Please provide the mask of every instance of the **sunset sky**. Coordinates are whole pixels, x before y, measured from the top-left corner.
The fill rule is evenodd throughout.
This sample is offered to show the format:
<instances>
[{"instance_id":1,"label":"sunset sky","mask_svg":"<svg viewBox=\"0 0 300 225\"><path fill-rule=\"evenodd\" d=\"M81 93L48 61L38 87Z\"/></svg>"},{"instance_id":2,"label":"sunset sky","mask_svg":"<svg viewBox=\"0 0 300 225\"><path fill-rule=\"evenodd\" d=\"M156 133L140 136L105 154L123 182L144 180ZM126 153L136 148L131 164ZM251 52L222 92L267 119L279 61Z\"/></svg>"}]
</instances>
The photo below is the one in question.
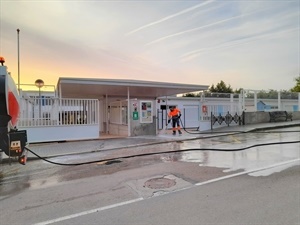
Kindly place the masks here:
<instances>
[{"instance_id":1,"label":"sunset sky","mask_svg":"<svg viewBox=\"0 0 300 225\"><path fill-rule=\"evenodd\" d=\"M46 85L56 85L59 77L73 77L127 79L206 85L216 84L222 80L234 89L242 88L259 90L263 89L288 90L296 84L294 79L299 76L299 39L300 5L299 0L290 1L270 0L246 1L242 0L174 1L169 0L151 1L100 1L72 1L66 0L28 1L0 0L0 55L6 58L6 65L17 83L18 60L17 47L17 29L20 29L20 84L33 84L36 79L43 79Z\"/></svg>"}]
</instances>

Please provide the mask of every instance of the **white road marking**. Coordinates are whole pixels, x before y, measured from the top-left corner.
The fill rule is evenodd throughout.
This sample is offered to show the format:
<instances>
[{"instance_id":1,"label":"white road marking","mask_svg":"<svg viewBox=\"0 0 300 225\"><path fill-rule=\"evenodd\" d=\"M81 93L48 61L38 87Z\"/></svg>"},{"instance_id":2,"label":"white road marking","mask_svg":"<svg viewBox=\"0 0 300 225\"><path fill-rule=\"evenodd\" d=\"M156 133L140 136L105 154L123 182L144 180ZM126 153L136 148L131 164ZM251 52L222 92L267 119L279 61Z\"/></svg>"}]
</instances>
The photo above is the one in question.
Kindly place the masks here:
<instances>
[{"instance_id":1,"label":"white road marking","mask_svg":"<svg viewBox=\"0 0 300 225\"><path fill-rule=\"evenodd\" d=\"M33 224L36 225L45 225L54 223L59 222L70 219L86 215L93 213L99 212L102 211L113 208L129 204L143 200L143 198L138 198L136 199L135 199L127 201L114 204L98 208L86 211L85 211L78 213L67 216L62 217L55 219L46 221L39 223Z\"/></svg>"},{"instance_id":2,"label":"white road marking","mask_svg":"<svg viewBox=\"0 0 300 225\"><path fill-rule=\"evenodd\" d=\"M54 219L34 224L35 225L45 225L63 221L66 220L82 216L110 209L125 205L144 200L144 198L138 198L136 199L135 199L110 205L82 212ZM239 173L229 175L199 183L196 183L195 186L201 186L202 185L208 184L222 180L224 180L230 178L235 177L246 174L255 172L272 168L297 162L300 161L300 157L296 159L279 163L260 168L255 169L241 172ZM178 191L186 190L190 188L195 187L193 186L189 187L187 187L177 190Z\"/></svg>"},{"instance_id":3,"label":"white road marking","mask_svg":"<svg viewBox=\"0 0 300 225\"><path fill-rule=\"evenodd\" d=\"M242 172L229 175L225 176L210 180L203 182L194 184L197 186L199 186L215 182L226 179L242 175L255 172L272 168L284 165L293 163L299 161L300 161L300 158L299 158L279 163L270 165L268 166L255 169L251 170L247 170Z\"/></svg>"}]
</instances>

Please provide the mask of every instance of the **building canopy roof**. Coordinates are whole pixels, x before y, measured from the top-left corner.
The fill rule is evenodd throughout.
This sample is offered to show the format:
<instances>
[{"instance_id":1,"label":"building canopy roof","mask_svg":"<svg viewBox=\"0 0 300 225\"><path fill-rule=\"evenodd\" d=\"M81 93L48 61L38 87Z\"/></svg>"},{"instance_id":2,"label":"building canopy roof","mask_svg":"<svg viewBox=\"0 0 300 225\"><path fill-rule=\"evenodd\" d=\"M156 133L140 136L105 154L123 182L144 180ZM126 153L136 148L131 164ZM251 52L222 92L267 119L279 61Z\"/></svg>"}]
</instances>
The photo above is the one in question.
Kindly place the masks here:
<instances>
[{"instance_id":1,"label":"building canopy roof","mask_svg":"<svg viewBox=\"0 0 300 225\"><path fill-rule=\"evenodd\" d=\"M181 84L177 83L159 82L148 81L134 80L112 79L104 79L82 78L67 78L61 77L58 81L57 87L60 96L64 98L98 98L103 96L114 97L127 97L129 92L130 98L155 98L165 96L169 96L191 92L199 91L203 90L207 90L209 86L205 85Z\"/></svg>"}]
</instances>

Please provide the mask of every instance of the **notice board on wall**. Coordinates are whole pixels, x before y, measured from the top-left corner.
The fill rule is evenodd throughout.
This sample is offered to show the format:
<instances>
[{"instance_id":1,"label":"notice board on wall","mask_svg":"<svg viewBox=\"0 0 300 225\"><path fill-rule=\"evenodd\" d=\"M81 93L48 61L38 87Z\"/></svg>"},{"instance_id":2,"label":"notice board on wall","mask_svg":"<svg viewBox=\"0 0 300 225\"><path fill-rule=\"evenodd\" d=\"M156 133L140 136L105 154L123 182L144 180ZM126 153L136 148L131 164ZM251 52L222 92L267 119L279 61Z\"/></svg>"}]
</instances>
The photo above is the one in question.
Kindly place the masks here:
<instances>
[{"instance_id":1,"label":"notice board on wall","mask_svg":"<svg viewBox=\"0 0 300 225\"><path fill-rule=\"evenodd\" d=\"M153 121L153 106L152 101L141 101L140 108L141 115L140 116L140 123L152 123Z\"/></svg>"}]
</instances>

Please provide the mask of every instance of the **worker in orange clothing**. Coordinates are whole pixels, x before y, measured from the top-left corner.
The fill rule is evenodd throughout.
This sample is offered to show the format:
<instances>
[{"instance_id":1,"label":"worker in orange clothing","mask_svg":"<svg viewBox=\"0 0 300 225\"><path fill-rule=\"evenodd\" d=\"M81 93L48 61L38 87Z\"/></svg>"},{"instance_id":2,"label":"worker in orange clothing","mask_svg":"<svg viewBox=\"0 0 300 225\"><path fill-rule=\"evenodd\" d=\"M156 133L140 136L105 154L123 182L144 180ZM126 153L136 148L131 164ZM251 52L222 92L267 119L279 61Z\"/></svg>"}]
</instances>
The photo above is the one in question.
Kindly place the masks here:
<instances>
[{"instance_id":1,"label":"worker in orange clothing","mask_svg":"<svg viewBox=\"0 0 300 225\"><path fill-rule=\"evenodd\" d=\"M170 108L170 112L168 114L168 119L169 117L168 124L172 119L172 125L173 135L176 135L176 130L178 130L178 133L181 134L182 134L180 126L180 122L181 112L179 109L174 106Z\"/></svg>"}]
</instances>

